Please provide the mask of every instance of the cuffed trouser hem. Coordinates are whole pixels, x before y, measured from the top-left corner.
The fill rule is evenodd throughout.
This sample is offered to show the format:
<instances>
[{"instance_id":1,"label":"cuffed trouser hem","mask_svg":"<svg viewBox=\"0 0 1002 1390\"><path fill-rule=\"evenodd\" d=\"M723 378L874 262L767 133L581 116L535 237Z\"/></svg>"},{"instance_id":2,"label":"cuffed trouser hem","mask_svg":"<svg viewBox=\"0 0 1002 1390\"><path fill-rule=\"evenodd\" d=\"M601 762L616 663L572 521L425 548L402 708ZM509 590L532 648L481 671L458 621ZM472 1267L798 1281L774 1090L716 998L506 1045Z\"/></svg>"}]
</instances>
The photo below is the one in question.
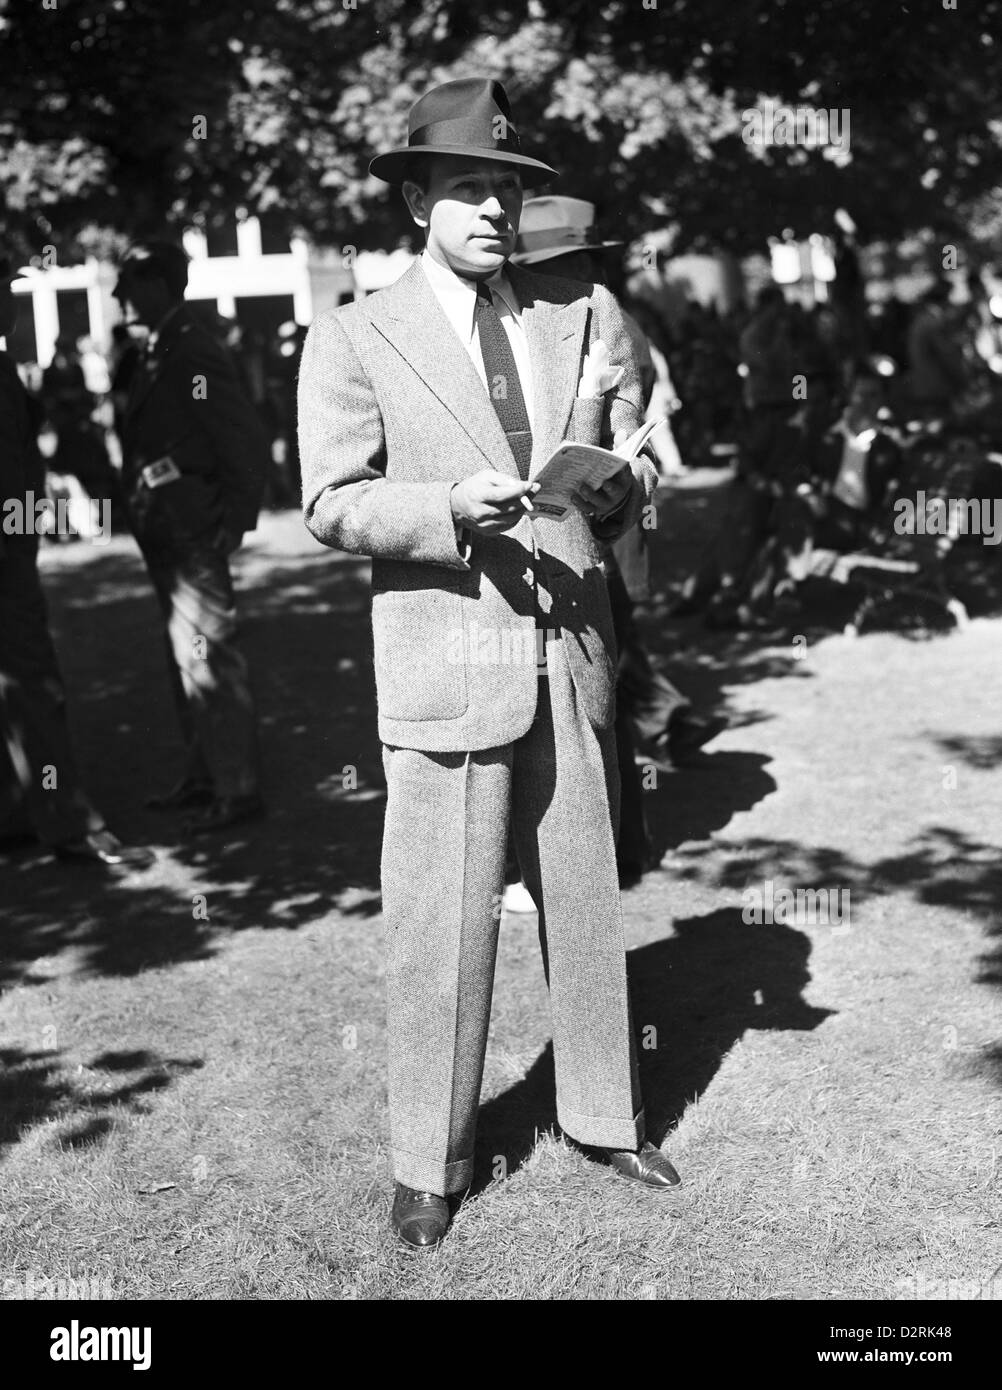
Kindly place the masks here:
<instances>
[{"instance_id":1,"label":"cuffed trouser hem","mask_svg":"<svg viewBox=\"0 0 1002 1390\"><path fill-rule=\"evenodd\" d=\"M558 1101L558 1121L562 1130L580 1144L596 1147L637 1150L643 1142L645 1135L645 1118L643 1108L631 1119L590 1116L560 1107Z\"/></svg>"},{"instance_id":2,"label":"cuffed trouser hem","mask_svg":"<svg viewBox=\"0 0 1002 1390\"><path fill-rule=\"evenodd\" d=\"M412 1153L394 1149L391 1154L394 1180L414 1190L431 1192L443 1197L451 1193L463 1191L470 1186L473 1176L474 1163L472 1157L443 1165L436 1160Z\"/></svg>"}]
</instances>

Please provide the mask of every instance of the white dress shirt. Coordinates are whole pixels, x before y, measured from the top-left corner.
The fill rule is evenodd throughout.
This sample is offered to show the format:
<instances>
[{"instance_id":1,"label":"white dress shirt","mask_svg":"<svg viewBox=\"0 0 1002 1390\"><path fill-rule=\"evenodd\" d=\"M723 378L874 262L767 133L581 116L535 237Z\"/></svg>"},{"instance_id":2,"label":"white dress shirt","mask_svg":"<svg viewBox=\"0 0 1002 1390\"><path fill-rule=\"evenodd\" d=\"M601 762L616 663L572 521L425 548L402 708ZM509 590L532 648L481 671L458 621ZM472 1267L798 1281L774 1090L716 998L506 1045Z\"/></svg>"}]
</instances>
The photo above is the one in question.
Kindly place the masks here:
<instances>
[{"instance_id":1,"label":"white dress shirt","mask_svg":"<svg viewBox=\"0 0 1002 1390\"><path fill-rule=\"evenodd\" d=\"M421 255L421 265L435 295L468 354L486 390L490 391L475 324L476 282L463 279L429 255L427 248ZM510 343L518 372L528 419L533 424L533 388L528 345L521 319L520 306L502 267L484 281L492 294L494 303Z\"/></svg>"}]
</instances>

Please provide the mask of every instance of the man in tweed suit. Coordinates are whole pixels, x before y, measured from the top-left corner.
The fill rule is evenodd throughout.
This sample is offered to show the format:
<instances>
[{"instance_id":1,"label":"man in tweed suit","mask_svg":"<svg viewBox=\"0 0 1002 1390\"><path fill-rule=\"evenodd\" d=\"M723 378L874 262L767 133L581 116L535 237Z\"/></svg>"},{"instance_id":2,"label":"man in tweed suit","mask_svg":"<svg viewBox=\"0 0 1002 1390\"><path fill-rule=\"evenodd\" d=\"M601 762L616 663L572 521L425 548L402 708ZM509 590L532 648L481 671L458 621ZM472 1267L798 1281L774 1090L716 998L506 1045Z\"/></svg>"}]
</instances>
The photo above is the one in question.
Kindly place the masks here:
<instances>
[{"instance_id":1,"label":"man in tweed suit","mask_svg":"<svg viewBox=\"0 0 1002 1390\"><path fill-rule=\"evenodd\" d=\"M411 110L408 146L374 159L370 172L400 186L416 224L426 229L426 251L393 287L319 317L308 335L301 367L299 407L305 523L323 543L371 557L378 720L388 792L382 859L382 896L388 943L389 1086L395 1229L412 1246L437 1243L449 1226L448 1196L469 1186L490 1008L509 820L524 880L539 908L540 935L551 1000L559 1123L567 1134L649 1188L666 1190L680 1181L667 1159L645 1140L627 985L615 849L619 791L613 730L615 646L599 546L636 523L656 484L654 465L638 459L597 491L583 490L571 518L560 523L532 513L533 476L563 438L612 445L640 422L640 388L623 320L611 295L603 289L505 267L517 234L524 172L554 176L548 166L521 154L505 89L495 80L476 78L447 83L427 93Z\"/></svg>"}]
</instances>

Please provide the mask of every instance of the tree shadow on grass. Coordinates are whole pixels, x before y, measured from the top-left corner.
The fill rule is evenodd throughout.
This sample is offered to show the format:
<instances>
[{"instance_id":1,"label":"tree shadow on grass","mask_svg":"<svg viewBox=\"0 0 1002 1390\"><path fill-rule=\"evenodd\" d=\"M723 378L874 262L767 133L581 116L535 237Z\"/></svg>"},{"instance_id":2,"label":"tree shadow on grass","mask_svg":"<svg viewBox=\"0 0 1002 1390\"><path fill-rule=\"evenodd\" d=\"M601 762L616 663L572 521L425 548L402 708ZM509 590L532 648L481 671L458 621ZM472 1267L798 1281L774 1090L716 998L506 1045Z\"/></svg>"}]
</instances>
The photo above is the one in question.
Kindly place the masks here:
<instances>
[{"instance_id":1,"label":"tree shadow on grass","mask_svg":"<svg viewBox=\"0 0 1002 1390\"><path fill-rule=\"evenodd\" d=\"M180 772L180 740L168 689L160 620L141 561L125 541L104 551L75 555L44 577L69 696L77 758L90 794L123 839L155 846L159 863L145 873L109 873L96 867L58 864L36 845L16 847L0 859L5 898L4 929L0 937L0 984L41 982L50 973L37 963L67 956L76 970L118 976L214 955L224 934L249 927L295 930L333 914L373 917L379 910L379 860L385 790L376 727L366 565L324 552L297 558L254 553L244 562L241 583L242 636L259 710L267 818L212 838L184 840L178 818L145 811L144 798L173 784Z\"/></svg>"},{"instance_id":2,"label":"tree shadow on grass","mask_svg":"<svg viewBox=\"0 0 1002 1390\"><path fill-rule=\"evenodd\" d=\"M969 912L981 920L990 937L1002 934L1002 867L997 846L950 827L941 825L924 828L904 851L862 864L831 847L807 847L797 842L750 838L731 854L721 870L709 868L706 881L735 889L769 877L813 887L824 885L852 890L854 902L878 897L893 889L907 891L917 902ZM678 854L692 864L698 873L702 857L697 850L682 849Z\"/></svg>"},{"instance_id":3,"label":"tree shadow on grass","mask_svg":"<svg viewBox=\"0 0 1002 1390\"><path fill-rule=\"evenodd\" d=\"M730 908L676 922L673 936L633 950L627 955L641 1086L649 1138L659 1145L687 1107L705 1091L734 1044L750 1029L813 1031L832 1011L808 1005L801 995L810 980L808 963L812 943L805 934L783 925L748 926L738 910ZM496 1159L502 1155L509 1176L531 1155L539 1133L557 1125L552 1044L548 1044L523 1079L480 1108L473 1192L479 1192L495 1178Z\"/></svg>"},{"instance_id":4,"label":"tree shadow on grass","mask_svg":"<svg viewBox=\"0 0 1002 1390\"><path fill-rule=\"evenodd\" d=\"M926 827L904 851L862 864L829 847L805 847L793 841L747 840L710 881L726 887L740 888L772 878L778 882L851 890L854 923L865 917L866 903L891 891L906 892L918 903L968 914L980 922L986 942L974 960L974 983L1002 988L1002 866L997 845L977 839L948 825ZM976 1066L1002 1084L1002 1049L994 1043L987 1044ZM703 876L702 858L697 849L676 852L689 866L689 878ZM973 760L982 757L983 740L972 740L968 753Z\"/></svg>"},{"instance_id":5,"label":"tree shadow on grass","mask_svg":"<svg viewBox=\"0 0 1002 1390\"><path fill-rule=\"evenodd\" d=\"M970 736L938 737L936 742L946 755L956 759L977 770L991 770L1002 765L1002 735L980 737Z\"/></svg>"},{"instance_id":6,"label":"tree shadow on grass","mask_svg":"<svg viewBox=\"0 0 1002 1390\"><path fill-rule=\"evenodd\" d=\"M748 925L737 908L724 908L703 916L674 921L674 936L639 948L628 955L642 1092L645 1103L649 1138L660 1145L668 1131L677 1125L687 1105L704 1093L734 1044L750 1030L812 1031L834 1011L809 1005L801 996L811 979L808 963L812 945L806 933L781 924Z\"/></svg>"},{"instance_id":7,"label":"tree shadow on grass","mask_svg":"<svg viewBox=\"0 0 1002 1390\"><path fill-rule=\"evenodd\" d=\"M727 907L703 916L675 921L673 935L628 953L640 1072L650 1138L658 1143L709 1085L732 1045L750 1029L812 1031L831 1011L809 1005L802 994L809 981L810 938L786 924L745 924L740 908ZM974 983L1002 988L1002 870L997 847L945 826L933 826L919 834L905 851L864 864L833 848L803 846L794 841L749 839L729 854L723 864L707 857L705 843L677 848L672 872L715 888L743 889L769 881L793 888L850 891L852 931L865 924L866 904L893 891L905 892L917 902L971 914L981 922L987 941L975 964ZM484 1104L480 1111L474 1193L493 1181L495 1157L504 1156L509 1176L531 1155L538 1134L556 1126L552 1048L548 1044L523 1080ZM1002 1085L1002 1042L990 1039L963 1059L963 1070Z\"/></svg>"},{"instance_id":8,"label":"tree shadow on grass","mask_svg":"<svg viewBox=\"0 0 1002 1390\"><path fill-rule=\"evenodd\" d=\"M688 765L658 777L657 787L644 798L654 861L659 863L667 851L689 841L703 841L724 828L735 814L749 811L778 787L766 768L771 758L764 754L729 750L725 752L702 754Z\"/></svg>"},{"instance_id":9,"label":"tree shadow on grass","mask_svg":"<svg viewBox=\"0 0 1002 1390\"><path fill-rule=\"evenodd\" d=\"M81 1148L101 1140L114 1128L117 1112L149 1113L144 1098L169 1087L177 1077L204 1066L201 1059L164 1058L150 1051L104 1052L82 1067L75 1065L57 1049L43 1050L8 1047L0 1049L0 1158L38 1125L54 1121L59 1122L50 1142L59 1147Z\"/></svg>"}]
</instances>

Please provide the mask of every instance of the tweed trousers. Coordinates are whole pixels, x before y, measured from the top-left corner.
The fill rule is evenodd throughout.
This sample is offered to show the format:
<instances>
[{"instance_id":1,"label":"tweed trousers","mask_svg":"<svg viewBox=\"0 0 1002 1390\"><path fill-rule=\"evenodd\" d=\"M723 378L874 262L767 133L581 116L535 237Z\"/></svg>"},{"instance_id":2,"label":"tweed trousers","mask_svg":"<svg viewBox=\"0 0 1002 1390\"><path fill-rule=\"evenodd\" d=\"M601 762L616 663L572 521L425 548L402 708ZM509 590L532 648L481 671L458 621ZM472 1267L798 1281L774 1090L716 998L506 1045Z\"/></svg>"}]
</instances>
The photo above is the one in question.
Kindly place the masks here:
<instances>
[{"instance_id":1,"label":"tweed trousers","mask_svg":"<svg viewBox=\"0 0 1002 1390\"><path fill-rule=\"evenodd\" d=\"M465 1189L472 1179L475 1130L490 1016L509 819L524 880L539 909L541 942L551 1007L558 1121L565 1132L585 1145L636 1149L644 1134L626 971L625 944L615 853L619 790L614 730L595 730L578 704L560 633L548 635L535 719L529 731L515 742L481 751L436 753L384 745L383 757L388 793L382 852L382 893L387 942L390 1125L393 1172L397 1182L443 1195Z\"/></svg>"}]
</instances>

